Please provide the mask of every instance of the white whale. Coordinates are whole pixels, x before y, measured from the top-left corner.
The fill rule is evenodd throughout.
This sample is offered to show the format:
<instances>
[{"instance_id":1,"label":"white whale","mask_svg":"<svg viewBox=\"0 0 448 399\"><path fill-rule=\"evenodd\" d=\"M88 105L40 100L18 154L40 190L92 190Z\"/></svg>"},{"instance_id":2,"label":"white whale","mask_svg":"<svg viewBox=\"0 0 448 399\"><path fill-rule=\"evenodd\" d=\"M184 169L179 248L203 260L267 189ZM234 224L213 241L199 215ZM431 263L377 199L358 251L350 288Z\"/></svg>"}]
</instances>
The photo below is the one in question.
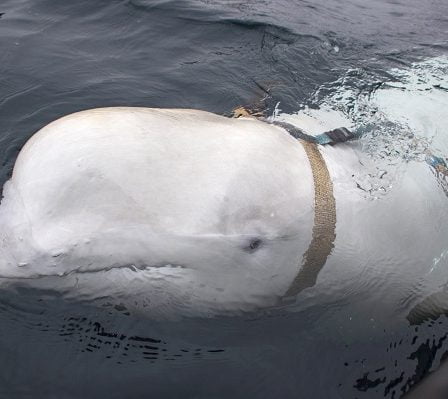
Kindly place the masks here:
<instances>
[{"instance_id":1,"label":"white whale","mask_svg":"<svg viewBox=\"0 0 448 399\"><path fill-rule=\"evenodd\" d=\"M251 118L231 119L198 110L134 108L117 107L88 110L67 116L47 125L30 139L19 154L11 179L5 184L0 209L0 287L22 284L58 289L70 298L93 300L114 299L132 307L155 314L209 314L250 310L277 305L297 277L313 238L315 215L315 183L309 158L303 145L282 128ZM446 206L446 199L426 163L408 162L399 169L400 177L385 199L373 201L358 185L353 176L366 167L354 143L319 149L330 175L336 207L336 235L331 252L312 289L321 293L348 292L353 285L377 278L377 284L386 284L387 280L413 283L428 271L434 253L443 250L437 241L416 249L418 243L427 241L432 234L448 234L447 225L438 221L441 209ZM377 275L376 262L380 262L387 273ZM395 290L390 297L400 300L400 293Z\"/></svg>"}]
</instances>

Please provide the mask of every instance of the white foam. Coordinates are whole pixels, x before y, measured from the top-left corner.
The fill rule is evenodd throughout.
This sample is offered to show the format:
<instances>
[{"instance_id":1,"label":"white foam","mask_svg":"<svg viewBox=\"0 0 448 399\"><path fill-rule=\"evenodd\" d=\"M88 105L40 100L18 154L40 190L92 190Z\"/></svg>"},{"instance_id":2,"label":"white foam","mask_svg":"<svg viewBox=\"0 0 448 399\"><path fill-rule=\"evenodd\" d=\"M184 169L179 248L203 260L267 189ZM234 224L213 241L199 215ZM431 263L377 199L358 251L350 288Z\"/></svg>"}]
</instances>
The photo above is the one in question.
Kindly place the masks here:
<instances>
[{"instance_id":1,"label":"white foam","mask_svg":"<svg viewBox=\"0 0 448 399\"><path fill-rule=\"evenodd\" d=\"M306 108L294 114L281 113L274 119L281 121L287 122L301 128L303 130L309 134L316 135L332 129L344 126L348 128L354 128L354 123L348 117L341 112L326 105L324 105L318 109Z\"/></svg>"},{"instance_id":2,"label":"white foam","mask_svg":"<svg viewBox=\"0 0 448 399\"><path fill-rule=\"evenodd\" d=\"M376 143L370 142L367 147L382 151L384 144L381 139L389 135L395 142L398 155L409 154L410 150L408 137L410 132L422 139L422 143L426 140L431 142L432 150L448 154L448 137L445 133L448 129L448 57L441 56L413 64L410 69L393 69L389 71L391 75L396 76L398 81L390 81L382 83L379 89L374 92L360 92L353 88L357 86L351 76L360 76L352 71L348 71L346 76L342 77L331 85L340 88L319 102L319 108L306 108L295 113L289 114L280 112L275 115L275 119L291 123L313 135L342 126L353 129L364 129L374 135ZM399 141L405 137L404 143Z\"/></svg>"},{"instance_id":3,"label":"white foam","mask_svg":"<svg viewBox=\"0 0 448 399\"><path fill-rule=\"evenodd\" d=\"M372 104L389 120L408 127L415 134L433 141L433 146L441 150L448 150L448 137L445 133L448 128L448 119L447 115L448 105L448 57L437 57L414 65L409 71L392 70L392 72L400 77L401 82L397 83L393 82L387 83L384 88L377 91L372 98Z\"/></svg>"}]
</instances>

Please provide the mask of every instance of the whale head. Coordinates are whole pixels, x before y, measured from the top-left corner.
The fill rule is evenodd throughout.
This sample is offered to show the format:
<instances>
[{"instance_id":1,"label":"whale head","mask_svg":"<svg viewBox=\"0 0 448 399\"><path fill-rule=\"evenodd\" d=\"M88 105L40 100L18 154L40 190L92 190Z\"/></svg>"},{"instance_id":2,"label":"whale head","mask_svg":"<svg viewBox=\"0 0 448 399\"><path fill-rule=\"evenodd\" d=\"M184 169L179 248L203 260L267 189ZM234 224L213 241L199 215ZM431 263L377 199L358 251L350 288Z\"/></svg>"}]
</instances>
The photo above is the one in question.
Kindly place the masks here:
<instances>
[{"instance_id":1,"label":"whale head","mask_svg":"<svg viewBox=\"0 0 448 399\"><path fill-rule=\"evenodd\" d=\"M13 281L41 287L56 287L70 299L96 301L116 300L142 312L155 313L210 314L248 310L275 305L295 278L310 240L313 220L313 186L311 174L303 148L280 129L254 120L231 120L199 111L115 108L80 112L52 123L33 136L19 155L11 180L5 185L0 210L2 263L0 267L1 285L6 286Z\"/></svg>"}]
</instances>

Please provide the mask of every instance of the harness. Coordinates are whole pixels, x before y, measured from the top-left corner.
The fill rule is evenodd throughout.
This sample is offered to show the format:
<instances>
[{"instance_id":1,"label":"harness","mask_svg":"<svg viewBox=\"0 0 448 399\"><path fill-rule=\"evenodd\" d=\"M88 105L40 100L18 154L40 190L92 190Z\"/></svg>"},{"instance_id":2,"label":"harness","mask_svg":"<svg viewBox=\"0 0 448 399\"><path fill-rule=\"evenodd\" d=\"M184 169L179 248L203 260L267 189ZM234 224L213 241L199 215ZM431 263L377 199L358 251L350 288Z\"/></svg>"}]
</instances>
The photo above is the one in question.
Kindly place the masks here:
<instances>
[{"instance_id":1,"label":"harness","mask_svg":"<svg viewBox=\"0 0 448 399\"><path fill-rule=\"evenodd\" d=\"M327 166L323 157L319 150L318 145L331 145L341 142L347 141L356 137L352 132L345 128L340 128L315 136L311 136L305 133L300 129L290 124L283 122L274 121L273 124L283 128L294 137L299 140L305 151L311 167L314 184L314 223L312 233L312 240L306 252L304 253L298 273L284 295L284 298L293 297L305 289L315 285L319 273L325 264L329 255L334 247L334 241L336 237L336 204L333 192L333 186Z\"/></svg>"},{"instance_id":2,"label":"harness","mask_svg":"<svg viewBox=\"0 0 448 399\"><path fill-rule=\"evenodd\" d=\"M298 139L300 139L306 142L322 145L333 145L337 143L345 142L359 137L359 135L354 133L343 127L328 131L315 136L308 135L300 129L286 122L277 121L273 121L272 124L279 126L287 130L290 135Z\"/></svg>"},{"instance_id":3,"label":"harness","mask_svg":"<svg viewBox=\"0 0 448 399\"><path fill-rule=\"evenodd\" d=\"M310 244L302 259L302 266L285 294L286 297L295 296L304 289L315 285L319 272L323 267L334 246L334 242L336 235L336 205L333 190L333 186L327 166L316 144L300 140L304 148L311 166L314 184L314 223L312 233L312 239Z\"/></svg>"}]
</instances>

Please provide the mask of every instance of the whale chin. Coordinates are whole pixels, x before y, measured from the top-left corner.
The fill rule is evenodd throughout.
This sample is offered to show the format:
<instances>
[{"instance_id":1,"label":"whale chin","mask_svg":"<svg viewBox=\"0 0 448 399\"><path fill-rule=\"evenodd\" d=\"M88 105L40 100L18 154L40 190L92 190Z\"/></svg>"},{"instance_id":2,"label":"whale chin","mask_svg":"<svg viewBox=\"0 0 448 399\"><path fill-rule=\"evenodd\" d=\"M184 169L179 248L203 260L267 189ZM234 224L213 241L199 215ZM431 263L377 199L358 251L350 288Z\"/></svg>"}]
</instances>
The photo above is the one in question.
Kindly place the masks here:
<instances>
[{"instance_id":1,"label":"whale chin","mask_svg":"<svg viewBox=\"0 0 448 399\"><path fill-rule=\"evenodd\" d=\"M43 307L50 301L56 309L67 306L75 305L75 309L83 307L91 308L122 313L128 316L158 320L177 320L187 317L209 317L242 315L268 309L281 304L281 295L268 290L264 293L259 291L254 292L239 281L220 281L218 276L206 276L194 270L179 266L167 264L153 267L138 268L133 265L120 265L99 270L75 271L61 275L45 275L22 278L0 278L0 297L6 296L10 302L14 297L14 303L19 307L36 309L41 302Z\"/></svg>"}]
</instances>

